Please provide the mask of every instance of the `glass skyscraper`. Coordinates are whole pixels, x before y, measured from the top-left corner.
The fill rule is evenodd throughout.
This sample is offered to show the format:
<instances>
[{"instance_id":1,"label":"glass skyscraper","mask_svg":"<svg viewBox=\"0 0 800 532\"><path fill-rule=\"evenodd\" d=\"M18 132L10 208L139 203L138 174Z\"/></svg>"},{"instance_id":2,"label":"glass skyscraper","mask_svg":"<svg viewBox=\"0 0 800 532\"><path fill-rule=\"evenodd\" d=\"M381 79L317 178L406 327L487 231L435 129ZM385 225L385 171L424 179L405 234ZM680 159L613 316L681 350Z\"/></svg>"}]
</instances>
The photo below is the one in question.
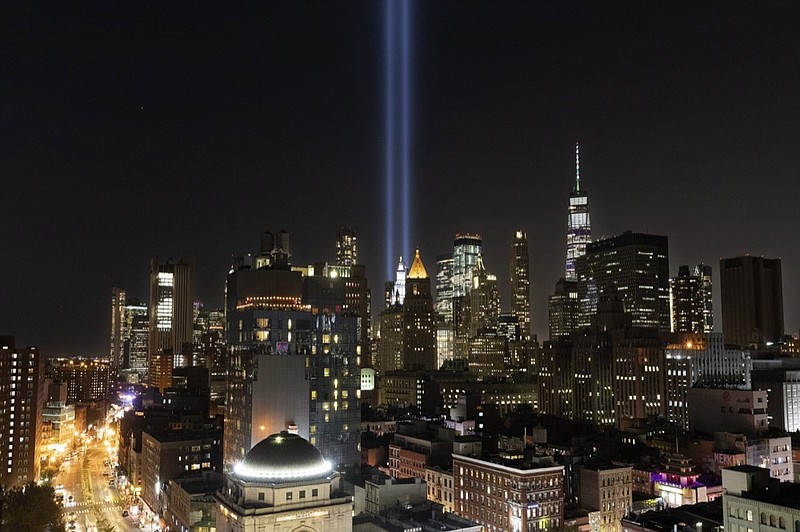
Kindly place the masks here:
<instances>
[{"instance_id":1,"label":"glass skyscraper","mask_svg":"<svg viewBox=\"0 0 800 532\"><path fill-rule=\"evenodd\" d=\"M575 186L570 195L569 202L569 208L567 238L566 279L570 281L576 280L575 261L586 253L586 245L591 242L591 229L588 202L588 195L585 189L581 190L580 181L579 146L576 143L576 177Z\"/></svg>"}]
</instances>

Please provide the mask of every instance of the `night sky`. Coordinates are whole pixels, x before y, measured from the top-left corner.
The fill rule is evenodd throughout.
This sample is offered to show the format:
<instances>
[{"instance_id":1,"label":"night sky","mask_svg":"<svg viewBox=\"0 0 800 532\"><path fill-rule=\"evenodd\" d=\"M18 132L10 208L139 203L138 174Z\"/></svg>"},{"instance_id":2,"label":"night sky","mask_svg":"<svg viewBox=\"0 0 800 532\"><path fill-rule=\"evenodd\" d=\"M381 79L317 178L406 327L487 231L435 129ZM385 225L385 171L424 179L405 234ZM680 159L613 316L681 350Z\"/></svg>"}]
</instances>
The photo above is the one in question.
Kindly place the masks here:
<instances>
[{"instance_id":1,"label":"night sky","mask_svg":"<svg viewBox=\"0 0 800 532\"><path fill-rule=\"evenodd\" d=\"M376 309L380 311L384 270L384 14L382 2L275 2L204 4L185 2L70 3L1 2L0 17L0 334L16 334L18 344L36 344L49 354L108 354L112 286L146 300L150 256L196 256L198 297L211 307L222 306L224 278L233 256L255 251L262 230L290 231L294 264L333 259L337 227L348 224L357 230ZM412 6L411 163L413 182L411 241L418 244L429 273L435 273L435 255L450 252L456 231L481 233L487 268L499 276L503 308L508 308L508 262L514 229L525 228L530 240L533 324L541 340L547 338L547 300L564 268L568 195L574 180L574 143L581 142L582 185L588 190L594 237L613 236L627 229L669 235L671 275L683 264L710 263L718 274L719 258L745 253L782 258L786 331L797 334L800 323L800 2L525 3L416 1ZM716 278L716 322L721 324Z\"/></svg>"}]
</instances>

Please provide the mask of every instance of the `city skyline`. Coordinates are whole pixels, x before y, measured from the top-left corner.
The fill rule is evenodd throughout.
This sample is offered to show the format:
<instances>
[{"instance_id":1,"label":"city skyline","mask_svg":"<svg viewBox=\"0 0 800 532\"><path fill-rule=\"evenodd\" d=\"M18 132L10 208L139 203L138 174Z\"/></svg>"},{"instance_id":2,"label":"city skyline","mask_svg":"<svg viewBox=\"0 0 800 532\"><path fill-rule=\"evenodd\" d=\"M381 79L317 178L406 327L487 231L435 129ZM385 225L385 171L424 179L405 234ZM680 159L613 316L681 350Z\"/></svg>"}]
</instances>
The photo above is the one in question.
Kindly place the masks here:
<instances>
[{"instance_id":1,"label":"city skyline","mask_svg":"<svg viewBox=\"0 0 800 532\"><path fill-rule=\"evenodd\" d=\"M222 307L224 279L234 256L258 250L257 235L267 227L292 233L293 264L335 260L337 231L347 225L359 235L359 262L365 263L377 316L384 282L384 168L383 3L207 6L191 13L184 7L5 5L2 25L3 67L14 74L3 78L2 186L3 190L0 333L16 335L19 345L36 344L46 355L108 354L109 296L114 286L146 302L150 257L196 258L196 295L211 308ZM567 206L575 177L574 144L581 143L581 184L590 194L593 241L629 230L669 236L670 277L684 264L707 263L714 268L714 309L719 309L719 259L748 254L782 259L785 329L788 335L800 330L800 219L797 215L800 111L794 101L800 78L792 60L800 50L800 38L791 30L800 8L787 2L764 6L595 4L515 4L498 11L488 3L412 3L412 88L412 249L419 247L432 272L436 255L450 252L456 232L481 234L485 259L497 277L504 310L510 310L508 252L515 230L525 230L529 242L532 330L542 340L547 338L547 299L564 270Z\"/></svg>"}]
</instances>

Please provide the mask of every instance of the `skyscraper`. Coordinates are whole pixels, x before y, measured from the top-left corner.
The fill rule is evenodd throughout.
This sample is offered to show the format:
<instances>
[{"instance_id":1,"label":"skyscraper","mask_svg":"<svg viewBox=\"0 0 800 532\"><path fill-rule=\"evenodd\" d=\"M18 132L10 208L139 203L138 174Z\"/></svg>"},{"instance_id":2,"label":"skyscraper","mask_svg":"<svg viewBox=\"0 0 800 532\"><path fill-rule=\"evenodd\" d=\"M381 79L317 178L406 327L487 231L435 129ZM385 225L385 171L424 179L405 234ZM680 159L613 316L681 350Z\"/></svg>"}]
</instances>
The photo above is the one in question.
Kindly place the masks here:
<instances>
[{"instance_id":1,"label":"skyscraper","mask_svg":"<svg viewBox=\"0 0 800 532\"><path fill-rule=\"evenodd\" d=\"M531 335L530 291L529 254L527 236L523 230L517 230L514 236L510 261L511 301L511 313L519 319L519 323L522 330L522 336L526 338Z\"/></svg>"},{"instance_id":2,"label":"skyscraper","mask_svg":"<svg viewBox=\"0 0 800 532\"><path fill-rule=\"evenodd\" d=\"M156 386L163 390L171 385L171 371L173 367L190 365L193 333L194 313L193 307L194 297L194 258L184 257L177 263L170 259L164 264L159 263L158 257L151 259L149 317L150 321L148 351L149 380L150 386Z\"/></svg>"},{"instance_id":3,"label":"skyscraper","mask_svg":"<svg viewBox=\"0 0 800 532\"><path fill-rule=\"evenodd\" d=\"M404 301L406 293L406 283L407 269L402 256L400 256L393 287L394 291L394 298L398 304L402 304Z\"/></svg>"},{"instance_id":4,"label":"skyscraper","mask_svg":"<svg viewBox=\"0 0 800 532\"><path fill-rule=\"evenodd\" d=\"M576 177L575 186L570 195L569 202L569 208L567 238L566 279L570 281L576 280L576 260L585 254L587 244L591 242L591 228L588 201L588 195L586 189L581 189L580 182L579 145L576 143Z\"/></svg>"},{"instance_id":5,"label":"skyscraper","mask_svg":"<svg viewBox=\"0 0 800 532\"><path fill-rule=\"evenodd\" d=\"M405 301L401 304L396 303L385 310L380 316L381 324L380 366L382 372L392 371L400 369L413 370L435 370L437 361L435 337L435 313L431 291L431 282L417 249L414 260L408 272Z\"/></svg>"},{"instance_id":6,"label":"skyscraper","mask_svg":"<svg viewBox=\"0 0 800 532\"><path fill-rule=\"evenodd\" d=\"M357 264L357 236L355 231L349 227L341 227L337 233L336 256L337 265L342 265L349 266Z\"/></svg>"},{"instance_id":7,"label":"skyscraper","mask_svg":"<svg viewBox=\"0 0 800 532\"><path fill-rule=\"evenodd\" d=\"M557 282L554 295L550 295L548 308L549 328L549 340L554 341L561 337L567 337L578 328L578 315L579 307L577 281L569 281L562 277Z\"/></svg>"},{"instance_id":8,"label":"skyscraper","mask_svg":"<svg viewBox=\"0 0 800 532\"><path fill-rule=\"evenodd\" d=\"M703 283L701 277L691 274L688 266L682 264L679 268L678 276L670 278L670 296L671 328L672 332L687 333L703 333L705 328Z\"/></svg>"},{"instance_id":9,"label":"skyscraper","mask_svg":"<svg viewBox=\"0 0 800 532\"><path fill-rule=\"evenodd\" d=\"M782 287L781 260L747 255L720 260L722 319L723 332L727 341L743 346L756 345L779 341L784 335L784 325Z\"/></svg>"},{"instance_id":10,"label":"skyscraper","mask_svg":"<svg viewBox=\"0 0 800 532\"><path fill-rule=\"evenodd\" d=\"M148 354L149 328L148 307L136 299L129 299L125 306L123 338L123 366L136 373L141 383L148 370Z\"/></svg>"},{"instance_id":11,"label":"skyscraper","mask_svg":"<svg viewBox=\"0 0 800 532\"><path fill-rule=\"evenodd\" d=\"M488 272L484 264L482 255L478 255L477 263L473 269L473 277L472 288L469 295L470 307L469 334L470 339L477 336L478 332L485 329L496 329L499 323L500 311L500 301L497 286L497 279L495 275Z\"/></svg>"},{"instance_id":12,"label":"skyscraper","mask_svg":"<svg viewBox=\"0 0 800 532\"><path fill-rule=\"evenodd\" d=\"M441 367L445 360L453 359L454 324L453 307L453 257L451 253L437 256L436 291L436 300L435 304L436 316L437 367Z\"/></svg>"},{"instance_id":13,"label":"skyscraper","mask_svg":"<svg viewBox=\"0 0 800 532\"><path fill-rule=\"evenodd\" d=\"M701 278L701 286L703 301L703 314L704 332L709 333L713 332L714 322L713 314L712 271L712 266L701 263L694 266L694 276Z\"/></svg>"},{"instance_id":14,"label":"skyscraper","mask_svg":"<svg viewBox=\"0 0 800 532\"><path fill-rule=\"evenodd\" d=\"M480 235L476 234L457 234L454 241L452 275L453 297L455 298L467 295L471 289L473 269L481 252L482 241Z\"/></svg>"},{"instance_id":15,"label":"skyscraper","mask_svg":"<svg viewBox=\"0 0 800 532\"><path fill-rule=\"evenodd\" d=\"M111 313L111 326L110 359L112 370L116 372L123 368L124 342L125 315L126 293L124 289L114 287L112 290Z\"/></svg>"},{"instance_id":16,"label":"skyscraper","mask_svg":"<svg viewBox=\"0 0 800 532\"><path fill-rule=\"evenodd\" d=\"M596 313L599 296L605 291L615 289L624 305L624 311L631 316L633 327L652 328L667 332L671 329L669 303L668 240L666 236L651 235L627 231L621 235L587 244L585 255L576 261L576 272L578 277L579 327L590 326L592 316Z\"/></svg>"}]
</instances>

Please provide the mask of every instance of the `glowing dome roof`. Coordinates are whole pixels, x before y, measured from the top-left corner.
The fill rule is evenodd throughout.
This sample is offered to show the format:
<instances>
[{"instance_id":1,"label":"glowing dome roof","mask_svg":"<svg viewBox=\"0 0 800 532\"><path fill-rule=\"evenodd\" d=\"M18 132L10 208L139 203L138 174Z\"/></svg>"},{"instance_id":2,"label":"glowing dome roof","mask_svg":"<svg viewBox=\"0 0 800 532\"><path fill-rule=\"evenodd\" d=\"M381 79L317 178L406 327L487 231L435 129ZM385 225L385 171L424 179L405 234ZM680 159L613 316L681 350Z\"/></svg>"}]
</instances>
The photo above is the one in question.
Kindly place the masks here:
<instances>
[{"instance_id":1,"label":"glowing dome roof","mask_svg":"<svg viewBox=\"0 0 800 532\"><path fill-rule=\"evenodd\" d=\"M291 482L326 478L332 471L331 466L314 446L300 436L286 432L282 432L270 436L260 442L249 451L244 460L235 466L233 476L245 481L274 483L285 482Z\"/></svg>"}]
</instances>

